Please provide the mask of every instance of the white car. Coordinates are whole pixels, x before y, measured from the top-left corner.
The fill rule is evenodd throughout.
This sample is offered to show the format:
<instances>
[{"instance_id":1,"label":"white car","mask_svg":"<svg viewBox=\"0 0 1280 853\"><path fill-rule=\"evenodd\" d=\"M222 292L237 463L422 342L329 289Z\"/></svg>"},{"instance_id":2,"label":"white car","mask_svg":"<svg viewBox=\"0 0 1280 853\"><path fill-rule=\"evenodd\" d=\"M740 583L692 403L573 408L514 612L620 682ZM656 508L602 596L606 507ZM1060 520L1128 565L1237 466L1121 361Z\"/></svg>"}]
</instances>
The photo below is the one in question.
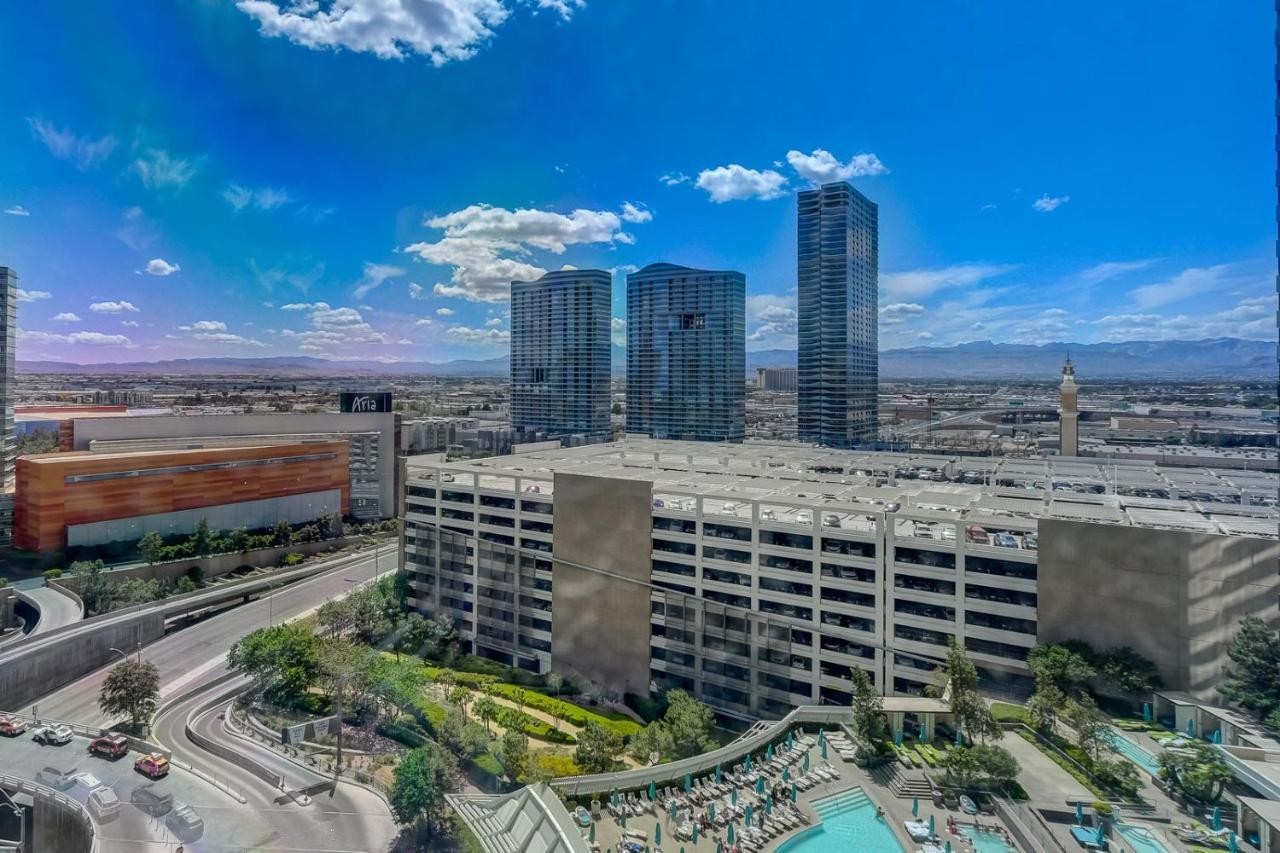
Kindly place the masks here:
<instances>
[{"instance_id":1,"label":"white car","mask_svg":"<svg viewBox=\"0 0 1280 853\"><path fill-rule=\"evenodd\" d=\"M33 740L43 745L61 745L69 743L73 737L73 731L67 726L46 726L37 727L33 732Z\"/></svg>"}]
</instances>

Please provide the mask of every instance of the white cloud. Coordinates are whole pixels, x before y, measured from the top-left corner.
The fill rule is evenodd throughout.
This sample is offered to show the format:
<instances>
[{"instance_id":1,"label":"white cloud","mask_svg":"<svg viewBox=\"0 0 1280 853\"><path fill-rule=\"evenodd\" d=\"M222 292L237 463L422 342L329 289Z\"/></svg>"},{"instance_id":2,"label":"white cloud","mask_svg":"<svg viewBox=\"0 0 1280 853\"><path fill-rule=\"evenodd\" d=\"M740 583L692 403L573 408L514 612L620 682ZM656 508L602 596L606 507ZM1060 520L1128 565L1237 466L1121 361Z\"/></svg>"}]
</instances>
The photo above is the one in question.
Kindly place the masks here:
<instances>
[{"instance_id":1,"label":"white cloud","mask_svg":"<svg viewBox=\"0 0 1280 853\"><path fill-rule=\"evenodd\" d=\"M132 346L132 342L126 335L113 335L89 331L78 331L67 334L47 333L49 332L19 330L18 335L19 341L38 344L81 344L95 346Z\"/></svg>"},{"instance_id":2,"label":"white cloud","mask_svg":"<svg viewBox=\"0 0 1280 853\"><path fill-rule=\"evenodd\" d=\"M189 160L173 156L163 149L149 148L134 161L133 167L146 187L154 189L180 188L186 185L196 174L196 166Z\"/></svg>"},{"instance_id":3,"label":"white cloud","mask_svg":"<svg viewBox=\"0 0 1280 853\"><path fill-rule=\"evenodd\" d=\"M631 223L641 224L651 221L653 217L651 211L642 205L638 206L628 202L623 203L621 216L622 220Z\"/></svg>"},{"instance_id":4,"label":"white cloud","mask_svg":"<svg viewBox=\"0 0 1280 853\"><path fill-rule=\"evenodd\" d=\"M420 285L415 282L408 283L408 289L409 295L412 300L424 300L428 298L425 289Z\"/></svg>"},{"instance_id":5,"label":"white cloud","mask_svg":"<svg viewBox=\"0 0 1280 853\"><path fill-rule=\"evenodd\" d=\"M882 324L891 325L900 323L912 317L919 316L925 312L924 306L917 303L903 303L899 302L884 306L879 309L879 316Z\"/></svg>"},{"instance_id":6,"label":"white cloud","mask_svg":"<svg viewBox=\"0 0 1280 853\"><path fill-rule=\"evenodd\" d=\"M688 182L691 177L682 172L671 172L663 175L659 178L660 182L667 186L676 186Z\"/></svg>"},{"instance_id":7,"label":"white cloud","mask_svg":"<svg viewBox=\"0 0 1280 853\"><path fill-rule=\"evenodd\" d=\"M570 245L633 243L635 238L623 229L624 216L648 213L633 205L631 214L625 206L622 213L577 209L568 214L542 210L497 208L482 204L475 204L458 211L430 218L425 223L428 227L445 231L438 242L419 242L404 248L428 263L453 266L450 284L435 284L433 291L436 295L462 298L480 302L501 302L509 299L509 283L514 280L534 280L547 271L527 259L535 249L562 255Z\"/></svg>"},{"instance_id":8,"label":"white cloud","mask_svg":"<svg viewBox=\"0 0 1280 853\"><path fill-rule=\"evenodd\" d=\"M78 322L82 319L73 312L60 312L51 319L56 322Z\"/></svg>"},{"instance_id":9,"label":"white cloud","mask_svg":"<svg viewBox=\"0 0 1280 853\"><path fill-rule=\"evenodd\" d=\"M611 341L614 346L623 347L627 346L627 319L614 317L611 320Z\"/></svg>"},{"instance_id":10,"label":"white cloud","mask_svg":"<svg viewBox=\"0 0 1280 853\"><path fill-rule=\"evenodd\" d=\"M35 138L42 142L55 157L72 162L78 170L85 171L94 168L107 159L116 146L117 142L114 136L108 135L96 140L78 136L69 130L60 130L49 122L39 117L28 117L27 122Z\"/></svg>"},{"instance_id":11,"label":"white cloud","mask_svg":"<svg viewBox=\"0 0 1280 853\"><path fill-rule=\"evenodd\" d=\"M348 307L331 307L327 302L310 303L292 303L281 306L281 310L295 312L306 312L312 328L304 330L282 329L281 336L298 342L300 349L308 351L322 351L333 347L361 343L387 343L386 337L368 324L358 310Z\"/></svg>"},{"instance_id":12,"label":"white cloud","mask_svg":"<svg viewBox=\"0 0 1280 853\"><path fill-rule=\"evenodd\" d=\"M388 279L403 276L406 272L404 268L391 265L364 262L362 279L353 292L355 299L361 300L370 292L379 287Z\"/></svg>"},{"instance_id":13,"label":"white cloud","mask_svg":"<svg viewBox=\"0 0 1280 853\"><path fill-rule=\"evenodd\" d=\"M265 187L256 189L252 189L236 184L230 184L223 191L222 196L236 211L240 211L247 207L252 207L262 211L272 210L288 204L293 200L287 190L280 188Z\"/></svg>"},{"instance_id":14,"label":"white cloud","mask_svg":"<svg viewBox=\"0 0 1280 853\"><path fill-rule=\"evenodd\" d=\"M30 213L23 205L14 205L5 209L3 213L10 215L24 217L29 217Z\"/></svg>"},{"instance_id":15,"label":"white cloud","mask_svg":"<svg viewBox=\"0 0 1280 853\"><path fill-rule=\"evenodd\" d=\"M1106 262L1097 264L1082 271L1076 277L1080 283L1086 286L1092 286L1132 272L1147 268L1155 263L1156 259L1142 259L1137 261L1119 262Z\"/></svg>"},{"instance_id":16,"label":"white cloud","mask_svg":"<svg viewBox=\"0 0 1280 853\"><path fill-rule=\"evenodd\" d=\"M1240 299L1233 307L1214 312L1206 312L1193 315L1181 314L1169 316L1152 313L1138 313L1107 315L1094 322L1102 330L1102 339L1109 341L1138 340L1192 340L1233 337L1257 340L1275 340L1276 334L1277 296L1272 293L1264 295Z\"/></svg>"},{"instance_id":17,"label":"white cloud","mask_svg":"<svg viewBox=\"0 0 1280 853\"><path fill-rule=\"evenodd\" d=\"M161 258L152 258L147 264L145 268L145 272L150 275L157 276L167 276L179 272L181 268L178 264L171 263Z\"/></svg>"},{"instance_id":18,"label":"white cloud","mask_svg":"<svg viewBox=\"0 0 1280 853\"><path fill-rule=\"evenodd\" d=\"M292 270L287 266L289 259L275 266L264 268L258 265L256 259L249 258L249 266L259 284L266 290L271 291L282 283L286 283L305 293L309 291L310 287L321 279L325 271L325 263L321 261L315 263L306 270Z\"/></svg>"},{"instance_id":19,"label":"white cloud","mask_svg":"<svg viewBox=\"0 0 1280 853\"><path fill-rule=\"evenodd\" d=\"M508 344L510 340L510 332L496 329L479 329L462 326L452 326L446 332L447 337L458 342L474 344Z\"/></svg>"},{"instance_id":20,"label":"white cloud","mask_svg":"<svg viewBox=\"0 0 1280 853\"><path fill-rule=\"evenodd\" d=\"M16 295L19 302L32 302L51 298L52 294L50 292L38 290L29 290L18 288L16 291Z\"/></svg>"},{"instance_id":21,"label":"white cloud","mask_svg":"<svg viewBox=\"0 0 1280 853\"><path fill-rule=\"evenodd\" d=\"M96 313L117 314L128 312L134 313L139 311L138 307L127 301L105 301L91 304L89 309Z\"/></svg>"},{"instance_id":22,"label":"white cloud","mask_svg":"<svg viewBox=\"0 0 1280 853\"><path fill-rule=\"evenodd\" d=\"M139 327L140 324L136 321L132 320L124 320L120 322L122 326L134 328Z\"/></svg>"},{"instance_id":23,"label":"white cloud","mask_svg":"<svg viewBox=\"0 0 1280 853\"><path fill-rule=\"evenodd\" d=\"M1070 201L1070 195L1051 197L1046 194L1032 203L1033 208L1038 211L1047 213L1056 210L1062 205Z\"/></svg>"},{"instance_id":24,"label":"white cloud","mask_svg":"<svg viewBox=\"0 0 1280 853\"><path fill-rule=\"evenodd\" d=\"M261 34L271 37L283 36L296 44L313 49L342 49L371 53L382 59L402 59L415 54L425 57L436 66L470 58L493 36L494 32L510 15L508 0L336 0L323 4L316 2L282 2L278 0L237 0L236 7L258 22ZM551 10L567 21L575 9L583 6L585 0L526 0L537 9Z\"/></svg>"},{"instance_id":25,"label":"white cloud","mask_svg":"<svg viewBox=\"0 0 1280 853\"><path fill-rule=\"evenodd\" d=\"M880 274L880 285L887 297L887 301L894 302L926 297L946 288L972 285L1004 274L1016 268L1014 265L962 264L931 270L927 269Z\"/></svg>"},{"instance_id":26,"label":"white cloud","mask_svg":"<svg viewBox=\"0 0 1280 853\"><path fill-rule=\"evenodd\" d=\"M1148 309L1174 302L1199 293L1225 287L1235 264L1220 264L1206 268L1188 268L1167 281L1139 287L1129 292L1139 308Z\"/></svg>"},{"instance_id":27,"label":"white cloud","mask_svg":"<svg viewBox=\"0 0 1280 853\"><path fill-rule=\"evenodd\" d=\"M934 335L928 331L922 331L918 332L916 336L918 340L925 341L929 341L934 339Z\"/></svg>"},{"instance_id":28,"label":"white cloud","mask_svg":"<svg viewBox=\"0 0 1280 853\"><path fill-rule=\"evenodd\" d=\"M787 347L795 345L797 314L794 297L769 294L760 294L746 297L747 342L766 344L771 347Z\"/></svg>"},{"instance_id":29,"label":"white cloud","mask_svg":"<svg viewBox=\"0 0 1280 853\"><path fill-rule=\"evenodd\" d=\"M487 328L496 328L502 325L502 319L498 317L491 317L485 320L484 325Z\"/></svg>"},{"instance_id":30,"label":"white cloud","mask_svg":"<svg viewBox=\"0 0 1280 853\"><path fill-rule=\"evenodd\" d=\"M435 325L435 321L430 318L421 318L416 321L414 325L422 327L430 327Z\"/></svg>"},{"instance_id":31,"label":"white cloud","mask_svg":"<svg viewBox=\"0 0 1280 853\"><path fill-rule=\"evenodd\" d=\"M455 315L455 310L451 308L445 307L440 307L442 308L437 308L435 313L439 316L443 317L447 317Z\"/></svg>"},{"instance_id":32,"label":"white cloud","mask_svg":"<svg viewBox=\"0 0 1280 853\"><path fill-rule=\"evenodd\" d=\"M118 239L136 252L143 253L158 237L157 231L144 214L140 207L134 206L124 210L122 216L122 225L116 233Z\"/></svg>"},{"instance_id":33,"label":"white cloud","mask_svg":"<svg viewBox=\"0 0 1280 853\"><path fill-rule=\"evenodd\" d=\"M1044 310L1040 314L1040 318L1055 318L1068 316L1070 312L1064 309L1058 308L1052 308Z\"/></svg>"},{"instance_id":34,"label":"white cloud","mask_svg":"<svg viewBox=\"0 0 1280 853\"><path fill-rule=\"evenodd\" d=\"M993 203L985 203L980 208L981 211L987 211L996 209L997 205Z\"/></svg>"},{"instance_id":35,"label":"white cloud","mask_svg":"<svg viewBox=\"0 0 1280 853\"><path fill-rule=\"evenodd\" d=\"M223 332L227 331L227 326L223 321L204 320L200 320L190 324L177 327L183 331L212 332Z\"/></svg>"},{"instance_id":36,"label":"white cloud","mask_svg":"<svg viewBox=\"0 0 1280 853\"><path fill-rule=\"evenodd\" d=\"M765 201L783 196L786 179L782 174L772 170L757 171L736 164L700 171L695 185L706 191L713 202L720 203L735 200L758 199Z\"/></svg>"},{"instance_id":37,"label":"white cloud","mask_svg":"<svg viewBox=\"0 0 1280 853\"><path fill-rule=\"evenodd\" d=\"M223 344L230 344L254 346L260 347L265 345L261 341L232 333L222 332L200 332L192 335L192 339L208 342Z\"/></svg>"},{"instance_id":38,"label":"white cloud","mask_svg":"<svg viewBox=\"0 0 1280 853\"><path fill-rule=\"evenodd\" d=\"M786 155L787 161L800 176L815 184L820 184L848 180L855 177L881 175L889 171L874 153L860 153L855 155L847 162L842 163L826 150L819 148L807 155L797 150L789 150Z\"/></svg>"}]
</instances>

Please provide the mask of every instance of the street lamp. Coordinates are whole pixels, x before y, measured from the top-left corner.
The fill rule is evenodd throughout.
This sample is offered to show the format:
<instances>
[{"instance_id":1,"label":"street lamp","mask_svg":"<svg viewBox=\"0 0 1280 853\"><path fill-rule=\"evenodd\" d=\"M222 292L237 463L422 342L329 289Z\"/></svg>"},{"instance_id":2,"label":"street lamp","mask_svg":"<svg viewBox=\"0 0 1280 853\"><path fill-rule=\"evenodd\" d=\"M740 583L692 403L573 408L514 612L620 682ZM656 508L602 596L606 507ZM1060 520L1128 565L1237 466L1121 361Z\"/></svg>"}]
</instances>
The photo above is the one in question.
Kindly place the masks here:
<instances>
[{"instance_id":1,"label":"street lamp","mask_svg":"<svg viewBox=\"0 0 1280 853\"><path fill-rule=\"evenodd\" d=\"M127 661L129 654L115 647L110 647L109 650L120 654L125 661ZM136 648L139 664L141 661L141 655L142 643L138 641Z\"/></svg>"}]
</instances>

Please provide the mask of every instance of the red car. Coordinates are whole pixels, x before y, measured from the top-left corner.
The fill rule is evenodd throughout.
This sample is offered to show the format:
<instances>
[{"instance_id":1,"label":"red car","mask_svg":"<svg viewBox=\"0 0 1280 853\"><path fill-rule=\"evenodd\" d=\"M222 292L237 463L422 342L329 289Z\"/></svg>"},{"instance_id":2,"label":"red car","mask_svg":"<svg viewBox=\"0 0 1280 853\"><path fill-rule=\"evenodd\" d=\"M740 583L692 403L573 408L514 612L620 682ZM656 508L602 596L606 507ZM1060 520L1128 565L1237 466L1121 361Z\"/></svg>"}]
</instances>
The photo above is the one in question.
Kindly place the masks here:
<instances>
[{"instance_id":1,"label":"red car","mask_svg":"<svg viewBox=\"0 0 1280 853\"><path fill-rule=\"evenodd\" d=\"M114 734L93 739L90 743L88 748L91 753L103 756L112 759L117 759L128 753L129 749L127 738Z\"/></svg>"},{"instance_id":2,"label":"red car","mask_svg":"<svg viewBox=\"0 0 1280 853\"><path fill-rule=\"evenodd\" d=\"M169 760L161 753L149 753L138 758L134 763L134 769L151 778L159 778L167 774L169 770Z\"/></svg>"},{"instance_id":3,"label":"red car","mask_svg":"<svg viewBox=\"0 0 1280 853\"><path fill-rule=\"evenodd\" d=\"M18 736L27 730L27 723L12 716L7 714L0 714L0 734L10 737Z\"/></svg>"}]
</instances>

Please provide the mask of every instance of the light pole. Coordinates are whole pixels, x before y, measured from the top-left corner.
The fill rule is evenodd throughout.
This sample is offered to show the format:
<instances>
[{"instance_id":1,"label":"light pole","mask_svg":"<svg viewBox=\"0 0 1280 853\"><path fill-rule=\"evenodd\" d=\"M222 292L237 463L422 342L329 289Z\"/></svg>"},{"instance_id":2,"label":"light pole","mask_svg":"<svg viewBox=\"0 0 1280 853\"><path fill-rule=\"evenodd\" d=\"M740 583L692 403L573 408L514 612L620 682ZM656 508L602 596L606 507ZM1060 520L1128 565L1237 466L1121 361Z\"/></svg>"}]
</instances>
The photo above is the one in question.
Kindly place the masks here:
<instances>
[{"instance_id":1,"label":"light pole","mask_svg":"<svg viewBox=\"0 0 1280 853\"><path fill-rule=\"evenodd\" d=\"M127 662L129 654L115 647L110 647L109 650L120 654L125 661ZM142 642L137 642L136 651L138 658L138 663L141 663L141 658Z\"/></svg>"}]
</instances>

